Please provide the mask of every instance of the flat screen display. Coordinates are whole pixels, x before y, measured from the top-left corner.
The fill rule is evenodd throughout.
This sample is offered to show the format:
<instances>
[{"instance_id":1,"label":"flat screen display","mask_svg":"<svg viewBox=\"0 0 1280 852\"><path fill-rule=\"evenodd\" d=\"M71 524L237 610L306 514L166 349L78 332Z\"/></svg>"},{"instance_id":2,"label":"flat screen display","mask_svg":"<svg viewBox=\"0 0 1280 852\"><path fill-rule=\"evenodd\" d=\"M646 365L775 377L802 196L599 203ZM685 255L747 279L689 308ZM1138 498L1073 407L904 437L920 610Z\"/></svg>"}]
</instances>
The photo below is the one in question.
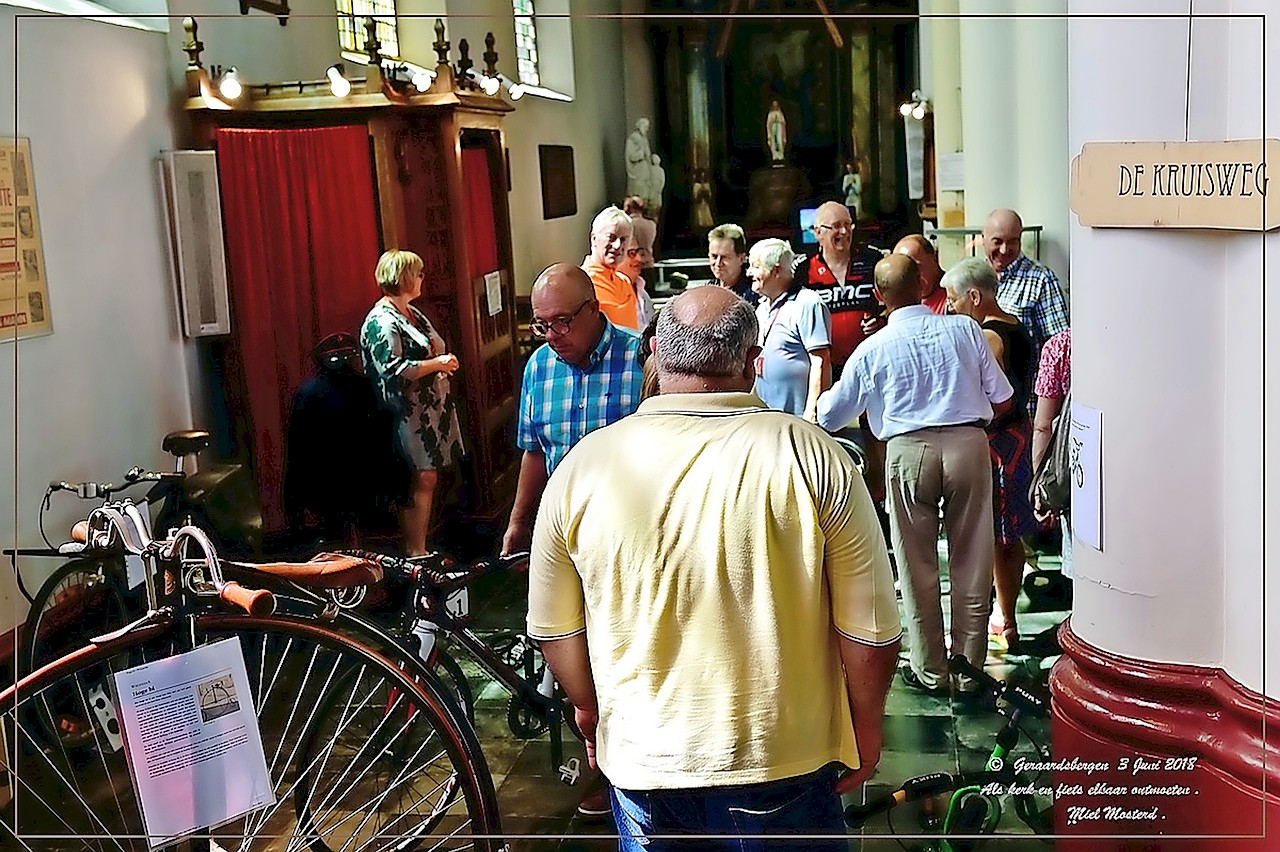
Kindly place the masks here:
<instances>
[{"instance_id":1,"label":"flat screen display","mask_svg":"<svg viewBox=\"0 0 1280 852\"><path fill-rule=\"evenodd\" d=\"M814 226L817 207L810 208L801 208L799 212L799 219L802 245L817 245L818 243Z\"/></svg>"}]
</instances>

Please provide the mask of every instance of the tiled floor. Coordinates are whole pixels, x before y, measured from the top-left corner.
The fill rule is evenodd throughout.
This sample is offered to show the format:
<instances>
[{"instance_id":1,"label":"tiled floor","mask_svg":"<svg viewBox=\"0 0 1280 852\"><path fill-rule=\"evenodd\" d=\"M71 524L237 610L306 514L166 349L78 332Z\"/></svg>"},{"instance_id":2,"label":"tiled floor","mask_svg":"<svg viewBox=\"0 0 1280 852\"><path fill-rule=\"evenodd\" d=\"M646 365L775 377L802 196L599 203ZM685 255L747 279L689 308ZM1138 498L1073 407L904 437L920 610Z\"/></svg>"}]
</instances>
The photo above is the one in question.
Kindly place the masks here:
<instances>
[{"instance_id":1,"label":"tiled floor","mask_svg":"<svg viewBox=\"0 0 1280 852\"><path fill-rule=\"evenodd\" d=\"M575 815L576 806L584 792L599 781L588 770L574 787L561 781L551 759L551 747L547 737L527 741L517 740L506 726L507 693L484 678L475 667L467 667L477 693L476 724L497 787L504 828L512 837L512 850L562 850L614 848L611 820L587 822ZM887 702L884 752L876 774L865 790L867 796L891 789L905 779L922 773L969 771L983 768L1004 718L990 710L912 692L896 677ZM872 820L850 839L852 850L930 849L919 804L913 802ZM500 577L473 591L472 604L477 626L490 629L523 629L525 583L512 577ZM985 668L995 678L1025 684L1045 695L1050 657L1010 654L993 644ZM1006 811L997 831L1001 835L982 848L1000 850L1050 850L1052 842L1035 838L1006 804ZM1058 611L1030 612L1031 603L1024 593L1020 603L1019 625L1024 637L1054 628L1068 613ZM1035 756L1037 747L1048 750L1048 720L1031 719L1023 727L1036 744L1023 737L1013 755ZM582 746L566 732L565 759L577 757L585 771ZM1057 557L1040 556L1039 565L1045 569L1057 568Z\"/></svg>"}]
</instances>

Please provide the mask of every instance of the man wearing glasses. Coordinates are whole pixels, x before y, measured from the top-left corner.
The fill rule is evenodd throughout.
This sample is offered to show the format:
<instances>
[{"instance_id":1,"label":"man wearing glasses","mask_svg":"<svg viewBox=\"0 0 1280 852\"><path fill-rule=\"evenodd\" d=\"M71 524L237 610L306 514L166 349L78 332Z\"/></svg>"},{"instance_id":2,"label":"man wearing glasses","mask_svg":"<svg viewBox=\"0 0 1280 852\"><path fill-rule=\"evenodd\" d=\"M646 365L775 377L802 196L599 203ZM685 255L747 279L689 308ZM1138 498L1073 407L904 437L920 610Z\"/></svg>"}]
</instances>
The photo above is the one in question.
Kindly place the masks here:
<instances>
[{"instance_id":1,"label":"man wearing glasses","mask_svg":"<svg viewBox=\"0 0 1280 852\"><path fill-rule=\"evenodd\" d=\"M634 413L641 399L642 367L638 358L640 339L633 330L618 327L605 315L588 272L567 263L557 263L544 270L534 283L531 295L532 331L547 341L532 354L524 370L520 402L517 443L523 451L514 503L502 544L502 554L530 550L533 525L547 480L571 448L587 434ZM601 817L611 812L606 789L584 797L577 810L583 817Z\"/></svg>"},{"instance_id":2,"label":"man wearing glasses","mask_svg":"<svg viewBox=\"0 0 1280 852\"><path fill-rule=\"evenodd\" d=\"M815 291L831 313L831 345L832 379L838 379L847 360L868 335L883 325L882 307L875 295L873 270L882 255L873 249L854 246L854 225L848 209L840 202L828 201L815 210L814 228L820 248L818 254L801 263L796 269L795 280ZM873 498L878 502L883 499L883 445L875 439L866 423L851 426L849 437L858 442L865 452L867 463L867 479Z\"/></svg>"},{"instance_id":3,"label":"man wearing glasses","mask_svg":"<svg viewBox=\"0 0 1280 852\"><path fill-rule=\"evenodd\" d=\"M533 332L547 341L527 361L522 382L517 442L523 453L514 504L503 542L503 553L527 550L542 491L551 472L582 437L633 412L639 404L642 371L638 358L640 341L636 332L616 326L604 313L587 272L568 263L557 263L544 270L534 282L531 297Z\"/></svg>"}]
</instances>

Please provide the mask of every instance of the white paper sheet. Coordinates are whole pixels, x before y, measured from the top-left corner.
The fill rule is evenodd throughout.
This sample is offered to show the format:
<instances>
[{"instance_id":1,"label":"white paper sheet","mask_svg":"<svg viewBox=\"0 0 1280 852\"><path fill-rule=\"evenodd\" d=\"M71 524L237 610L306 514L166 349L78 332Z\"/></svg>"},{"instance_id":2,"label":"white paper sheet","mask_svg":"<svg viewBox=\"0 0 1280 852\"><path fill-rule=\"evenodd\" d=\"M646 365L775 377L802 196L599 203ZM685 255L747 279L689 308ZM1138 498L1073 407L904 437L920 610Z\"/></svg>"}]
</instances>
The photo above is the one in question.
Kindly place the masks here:
<instances>
[{"instance_id":1,"label":"white paper sheet","mask_svg":"<svg viewBox=\"0 0 1280 852\"><path fill-rule=\"evenodd\" d=\"M1074 536L1080 542L1102 552L1102 411L1078 404L1074 399L1071 405L1070 457L1072 477L1071 510L1071 525Z\"/></svg>"},{"instance_id":2,"label":"white paper sheet","mask_svg":"<svg viewBox=\"0 0 1280 852\"><path fill-rule=\"evenodd\" d=\"M503 305L501 281L501 271L496 271L484 275L488 312L491 317L501 312Z\"/></svg>"},{"instance_id":3,"label":"white paper sheet","mask_svg":"<svg viewBox=\"0 0 1280 852\"><path fill-rule=\"evenodd\" d=\"M275 799L268 773L239 638L229 638L188 652L115 673L119 719L125 735L128 758L151 848L156 848L198 830L215 827L255 809L273 804Z\"/></svg>"}]
</instances>

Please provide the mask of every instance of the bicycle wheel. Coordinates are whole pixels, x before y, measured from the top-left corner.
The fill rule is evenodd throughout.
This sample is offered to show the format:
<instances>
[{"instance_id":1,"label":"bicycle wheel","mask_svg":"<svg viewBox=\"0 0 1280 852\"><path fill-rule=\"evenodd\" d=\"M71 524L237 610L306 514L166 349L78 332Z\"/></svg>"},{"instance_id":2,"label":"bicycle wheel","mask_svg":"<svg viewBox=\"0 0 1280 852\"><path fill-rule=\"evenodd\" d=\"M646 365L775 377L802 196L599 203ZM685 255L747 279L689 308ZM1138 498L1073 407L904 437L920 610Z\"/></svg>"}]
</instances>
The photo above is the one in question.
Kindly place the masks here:
<instances>
[{"instance_id":1,"label":"bicycle wheel","mask_svg":"<svg viewBox=\"0 0 1280 852\"><path fill-rule=\"evenodd\" d=\"M99 686L105 670L171 655L181 634L201 645L227 638L240 640L275 802L189 839L192 848L354 850L425 847L448 850L497 848L500 829L491 777L474 736L432 677L409 676L384 655L331 629L303 619L210 615L197 617L190 631L173 626L140 630L107 646L84 648L0 694L0 720L6 727L16 772L15 804L0 819L22 849L149 849L133 778L122 754L112 751L102 726L96 724L90 746L41 748L28 723L29 710L53 690L77 696L84 716L95 717L87 695Z\"/></svg>"},{"instance_id":2,"label":"bicycle wheel","mask_svg":"<svg viewBox=\"0 0 1280 852\"><path fill-rule=\"evenodd\" d=\"M40 586L21 630L18 655L19 677L24 676L76 649L87 645L91 639L123 626L130 618L130 609L123 587L124 567L113 557L73 559L61 566ZM53 688L43 699L29 718L34 721L45 743L60 742L71 748L83 741L91 730L91 717L78 712L78 696Z\"/></svg>"},{"instance_id":3,"label":"bicycle wheel","mask_svg":"<svg viewBox=\"0 0 1280 852\"><path fill-rule=\"evenodd\" d=\"M57 568L44 582L35 595L21 632L19 653L20 677L25 675L73 650L85 646L90 639L125 625L128 608L124 585L125 569L116 557L90 557L70 560Z\"/></svg>"}]
</instances>

